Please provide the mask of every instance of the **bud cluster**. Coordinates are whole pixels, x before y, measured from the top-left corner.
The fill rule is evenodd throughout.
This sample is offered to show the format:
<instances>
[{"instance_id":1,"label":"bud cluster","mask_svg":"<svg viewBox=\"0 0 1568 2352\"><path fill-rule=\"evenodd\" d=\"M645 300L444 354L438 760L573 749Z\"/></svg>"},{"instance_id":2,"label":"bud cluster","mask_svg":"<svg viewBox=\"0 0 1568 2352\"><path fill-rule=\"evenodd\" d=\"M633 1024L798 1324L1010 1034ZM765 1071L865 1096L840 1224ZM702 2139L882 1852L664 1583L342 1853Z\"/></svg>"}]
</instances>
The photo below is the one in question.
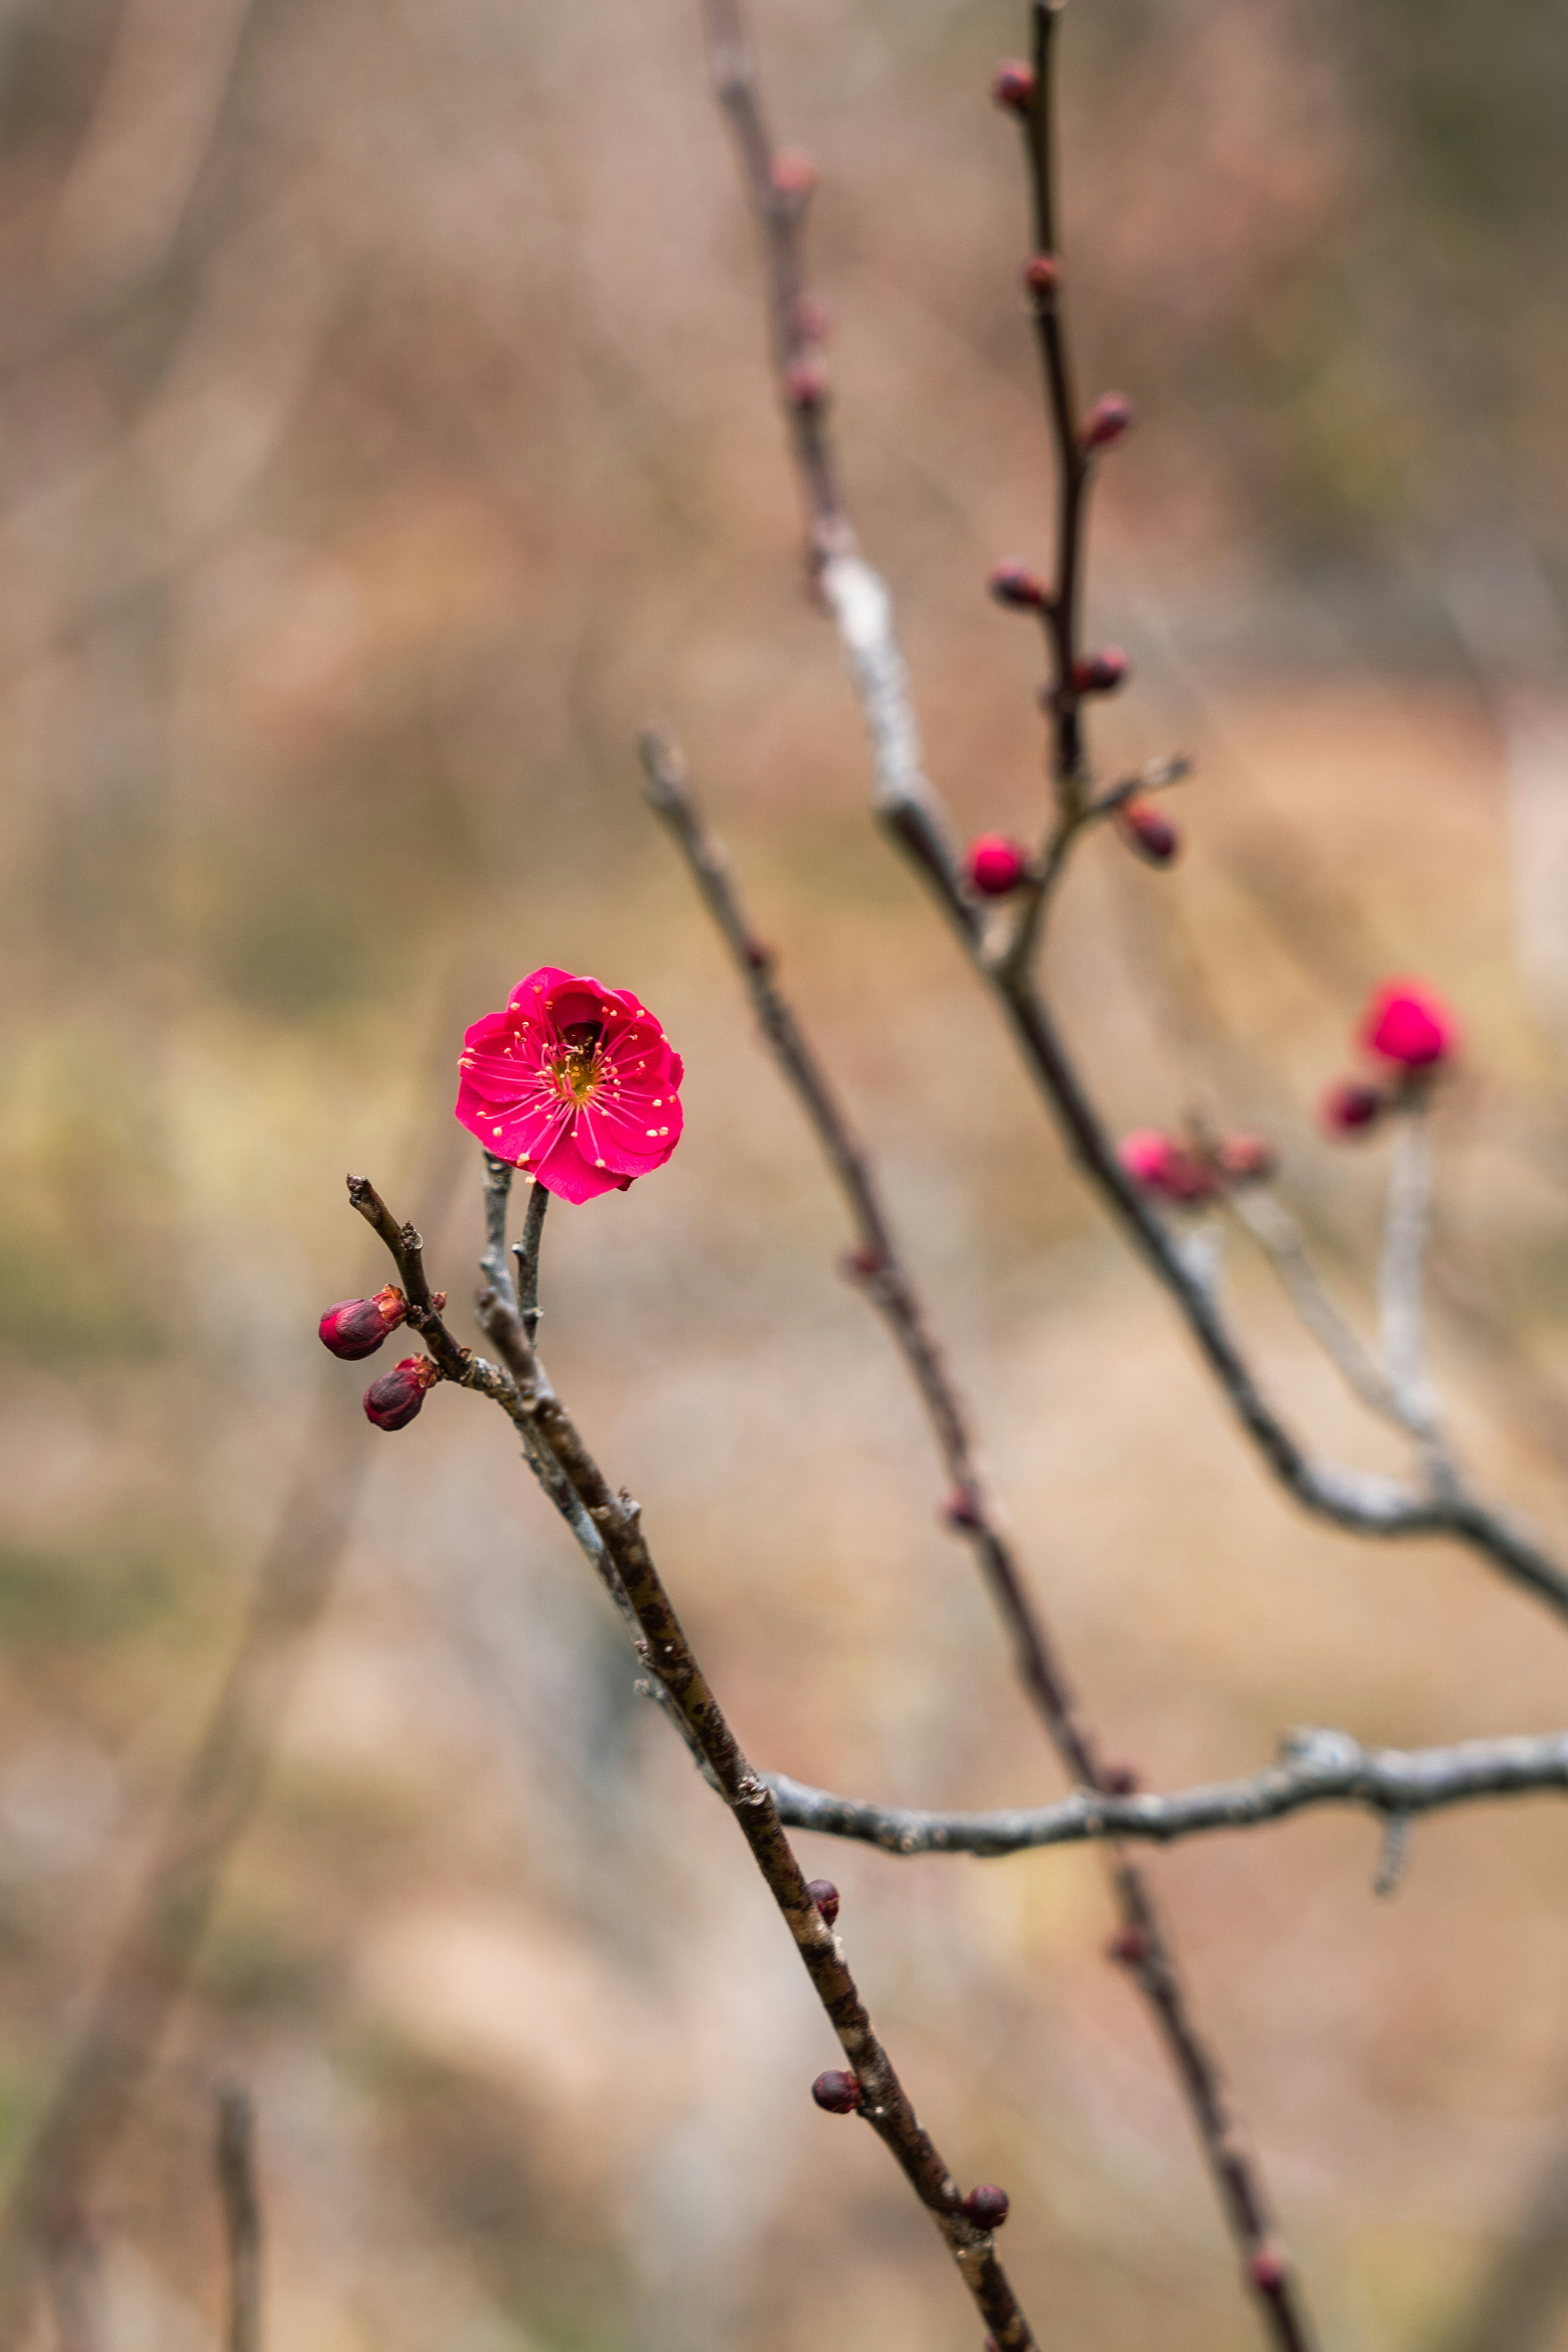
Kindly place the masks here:
<instances>
[{"instance_id":1,"label":"bud cluster","mask_svg":"<svg viewBox=\"0 0 1568 2352\"><path fill-rule=\"evenodd\" d=\"M1268 1181L1275 1173L1276 1157L1266 1138L1242 1130L1212 1141L1205 1138L1186 1144L1158 1129L1132 1130L1116 1150L1120 1164L1141 1191L1175 1205L1186 1208L1198 1207L1239 1186Z\"/></svg>"},{"instance_id":2,"label":"bud cluster","mask_svg":"<svg viewBox=\"0 0 1568 2352\"><path fill-rule=\"evenodd\" d=\"M1367 1054L1385 1066L1378 1079L1340 1079L1328 1090L1320 1106L1321 1123L1331 1135L1343 1139L1369 1132L1387 1114L1422 1097L1433 1079L1451 1064L1458 1050L1459 1027L1450 1010L1421 982L1400 980L1382 983L1371 998L1359 1027L1358 1041Z\"/></svg>"}]
</instances>

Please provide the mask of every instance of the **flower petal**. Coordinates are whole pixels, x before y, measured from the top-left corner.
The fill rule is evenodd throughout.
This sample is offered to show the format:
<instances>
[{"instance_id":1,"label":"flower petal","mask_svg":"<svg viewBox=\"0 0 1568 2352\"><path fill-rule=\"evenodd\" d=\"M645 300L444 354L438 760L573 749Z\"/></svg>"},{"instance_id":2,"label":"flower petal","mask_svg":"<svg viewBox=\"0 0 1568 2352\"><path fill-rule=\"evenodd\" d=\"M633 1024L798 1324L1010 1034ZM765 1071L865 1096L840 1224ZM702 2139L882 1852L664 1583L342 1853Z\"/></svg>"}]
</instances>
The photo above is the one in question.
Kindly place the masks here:
<instances>
[{"instance_id":1,"label":"flower petal","mask_svg":"<svg viewBox=\"0 0 1568 2352\"><path fill-rule=\"evenodd\" d=\"M591 1165L570 1133L563 1132L533 1172L546 1190L573 1203L580 1203L620 1186L622 1172Z\"/></svg>"}]
</instances>

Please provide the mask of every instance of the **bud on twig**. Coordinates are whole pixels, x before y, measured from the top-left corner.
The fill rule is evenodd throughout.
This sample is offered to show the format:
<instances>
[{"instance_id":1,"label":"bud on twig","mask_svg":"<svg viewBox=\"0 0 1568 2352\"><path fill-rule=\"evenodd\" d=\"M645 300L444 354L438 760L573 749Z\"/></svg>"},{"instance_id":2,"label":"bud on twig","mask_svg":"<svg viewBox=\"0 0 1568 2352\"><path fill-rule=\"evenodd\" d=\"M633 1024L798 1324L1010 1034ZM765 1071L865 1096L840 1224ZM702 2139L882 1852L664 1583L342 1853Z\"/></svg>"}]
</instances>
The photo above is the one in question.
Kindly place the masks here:
<instances>
[{"instance_id":1,"label":"bud on twig","mask_svg":"<svg viewBox=\"0 0 1568 2352\"><path fill-rule=\"evenodd\" d=\"M1325 1096L1320 1108L1321 1121L1330 1134L1342 1137L1367 1131L1378 1121L1387 1106L1385 1095L1376 1087L1362 1081L1349 1080L1335 1084Z\"/></svg>"},{"instance_id":2,"label":"bud on twig","mask_svg":"<svg viewBox=\"0 0 1568 2352\"><path fill-rule=\"evenodd\" d=\"M1458 1043L1458 1024L1449 1009L1422 982L1406 981L1386 982L1375 994L1363 1019L1362 1042L1375 1055L1408 1072L1428 1072L1452 1056Z\"/></svg>"},{"instance_id":3,"label":"bud on twig","mask_svg":"<svg viewBox=\"0 0 1568 2352\"><path fill-rule=\"evenodd\" d=\"M883 1260L873 1248L862 1247L845 1254L840 1262L841 1269L847 1280L866 1281L873 1279L884 1271Z\"/></svg>"},{"instance_id":4,"label":"bud on twig","mask_svg":"<svg viewBox=\"0 0 1568 2352\"><path fill-rule=\"evenodd\" d=\"M801 359L791 362L785 372L784 383L787 397L792 406L803 412L813 413L826 405L829 391L826 371L819 362L810 359Z\"/></svg>"},{"instance_id":5,"label":"bud on twig","mask_svg":"<svg viewBox=\"0 0 1568 2352\"><path fill-rule=\"evenodd\" d=\"M1003 897L1017 889L1028 876L1028 856L1022 846L1004 835L989 835L977 837L970 845L965 856L965 873L972 887L984 897Z\"/></svg>"},{"instance_id":6,"label":"bud on twig","mask_svg":"<svg viewBox=\"0 0 1568 2352\"><path fill-rule=\"evenodd\" d=\"M831 2069L820 2074L811 2084L811 2095L818 2105L828 2112L837 2114L853 2114L862 2104L862 2091L858 2078L851 2073Z\"/></svg>"},{"instance_id":7,"label":"bud on twig","mask_svg":"<svg viewBox=\"0 0 1568 2352\"><path fill-rule=\"evenodd\" d=\"M1114 1963L1128 1967L1139 1966L1148 1956L1147 1939L1140 1930L1129 1927L1122 1930L1110 1939L1106 1947L1106 1957Z\"/></svg>"},{"instance_id":8,"label":"bud on twig","mask_svg":"<svg viewBox=\"0 0 1568 2352\"><path fill-rule=\"evenodd\" d=\"M398 1286L388 1285L371 1298L340 1301L322 1314L318 1331L323 1345L342 1360L359 1360L377 1351L391 1331L406 1319L407 1298Z\"/></svg>"},{"instance_id":9,"label":"bud on twig","mask_svg":"<svg viewBox=\"0 0 1568 2352\"><path fill-rule=\"evenodd\" d=\"M1122 438L1131 427L1134 415L1131 402L1120 393L1106 393L1096 401L1085 418L1082 428L1082 443L1087 451L1106 448Z\"/></svg>"},{"instance_id":10,"label":"bud on twig","mask_svg":"<svg viewBox=\"0 0 1568 2352\"><path fill-rule=\"evenodd\" d=\"M1163 812L1146 801L1133 799L1123 803L1116 813L1115 822L1119 835L1128 847L1145 863L1162 868L1173 863L1180 849L1180 834Z\"/></svg>"},{"instance_id":11,"label":"bud on twig","mask_svg":"<svg viewBox=\"0 0 1568 2352\"><path fill-rule=\"evenodd\" d=\"M978 1529L983 1523L978 1496L970 1486L957 1486L951 1490L943 1506L943 1515L947 1524L954 1528L968 1531Z\"/></svg>"},{"instance_id":12,"label":"bud on twig","mask_svg":"<svg viewBox=\"0 0 1568 2352\"><path fill-rule=\"evenodd\" d=\"M379 1428L393 1432L405 1426L421 1412L426 1392L441 1380L440 1370L429 1356L410 1356L374 1381L364 1394L363 1406L367 1417Z\"/></svg>"},{"instance_id":13,"label":"bud on twig","mask_svg":"<svg viewBox=\"0 0 1568 2352\"><path fill-rule=\"evenodd\" d=\"M1112 645L1074 661L1071 675L1072 686L1079 694L1113 693L1124 682L1130 667L1127 656L1121 647Z\"/></svg>"},{"instance_id":14,"label":"bud on twig","mask_svg":"<svg viewBox=\"0 0 1568 2352\"><path fill-rule=\"evenodd\" d=\"M1215 1153L1216 1165L1222 1179L1233 1185L1266 1181L1276 1172L1277 1160L1273 1148L1266 1138L1250 1132L1239 1132L1222 1139Z\"/></svg>"},{"instance_id":15,"label":"bud on twig","mask_svg":"<svg viewBox=\"0 0 1568 2352\"><path fill-rule=\"evenodd\" d=\"M1248 2265L1248 2275L1252 2286L1265 2292L1275 2292L1284 2284L1289 2273L1289 2263L1283 2253L1275 2248L1265 2246L1252 2256Z\"/></svg>"},{"instance_id":16,"label":"bud on twig","mask_svg":"<svg viewBox=\"0 0 1568 2352\"><path fill-rule=\"evenodd\" d=\"M1049 604L1050 597L1044 580L1024 562L1009 561L995 566L988 578L988 588L994 600L1007 607L1021 610L1039 610Z\"/></svg>"},{"instance_id":17,"label":"bud on twig","mask_svg":"<svg viewBox=\"0 0 1568 2352\"><path fill-rule=\"evenodd\" d=\"M839 1890L833 1883L825 1879L813 1879L808 1883L808 1891L827 1926L831 1927L839 1915L841 1901Z\"/></svg>"},{"instance_id":18,"label":"bud on twig","mask_svg":"<svg viewBox=\"0 0 1568 2352\"><path fill-rule=\"evenodd\" d=\"M991 89L992 100L1000 108L1019 116L1027 114L1033 104L1035 90L1035 75L1030 64L1019 60L1011 60L1001 65L993 76Z\"/></svg>"},{"instance_id":19,"label":"bud on twig","mask_svg":"<svg viewBox=\"0 0 1568 2352\"><path fill-rule=\"evenodd\" d=\"M1140 1776L1135 1768L1124 1763L1117 1763L1104 1766L1101 1777L1103 1792L1118 1798L1135 1794L1140 1785Z\"/></svg>"},{"instance_id":20,"label":"bud on twig","mask_svg":"<svg viewBox=\"0 0 1568 2352\"><path fill-rule=\"evenodd\" d=\"M1141 1189L1178 1205L1194 1206L1211 1198L1216 1188L1213 1172L1194 1154L1159 1129L1139 1129L1127 1134L1116 1149L1121 1166Z\"/></svg>"},{"instance_id":21,"label":"bud on twig","mask_svg":"<svg viewBox=\"0 0 1568 2352\"><path fill-rule=\"evenodd\" d=\"M772 158L769 169L769 181L775 194L789 202L801 203L815 190L818 176L814 160L805 151L786 148L778 151Z\"/></svg>"},{"instance_id":22,"label":"bud on twig","mask_svg":"<svg viewBox=\"0 0 1568 2352\"><path fill-rule=\"evenodd\" d=\"M1056 255L1038 253L1031 257L1024 268L1023 279L1027 290L1037 296L1044 296L1054 292L1060 284L1061 266Z\"/></svg>"},{"instance_id":23,"label":"bud on twig","mask_svg":"<svg viewBox=\"0 0 1568 2352\"><path fill-rule=\"evenodd\" d=\"M1010 2201L1007 2192L996 2184L981 2184L972 2189L964 2200L964 2209L973 2222L984 2230L993 2231L1006 2222L1010 2208Z\"/></svg>"}]
</instances>

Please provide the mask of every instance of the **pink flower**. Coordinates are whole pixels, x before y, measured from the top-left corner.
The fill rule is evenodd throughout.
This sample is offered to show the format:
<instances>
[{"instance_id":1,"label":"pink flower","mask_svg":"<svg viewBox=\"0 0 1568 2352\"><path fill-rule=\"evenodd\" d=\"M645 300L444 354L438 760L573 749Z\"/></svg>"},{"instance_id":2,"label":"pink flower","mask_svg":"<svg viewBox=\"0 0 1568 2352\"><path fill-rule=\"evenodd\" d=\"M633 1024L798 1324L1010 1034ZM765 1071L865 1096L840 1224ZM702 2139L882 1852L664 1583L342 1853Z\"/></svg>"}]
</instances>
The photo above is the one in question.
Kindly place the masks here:
<instances>
[{"instance_id":1,"label":"pink flower","mask_svg":"<svg viewBox=\"0 0 1568 2352\"><path fill-rule=\"evenodd\" d=\"M1377 989L1364 1014L1361 1034L1363 1044L1380 1058L1411 1071L1430 1069L1450 1057L1458 1046L1458 1024L1452 1013L1431 991L1416 981L1392 981Z\"/></svg>"},{"instance_id":2,"label":"pink flower","mask_svg":"<svg viewBox=\"0 0 1568 2352\"><path fill-rule=\"evenodd\" d=\"M505 1011L488 1014L466 1031L455 1117L494 1154L532 1172L547 1190L576 1203L628 1184L665 1163L681 1138L683 1117L678 1093L685 1067L654 1018L631 992L606 990L597 980L544 966L518 983Z\"/></svg>"},{"instance_id":3,"label":"pink flower","mask_svg":"<svg viewBox=\"0 0 1568 2352\"><path fill-rule=\"evenodd\" d=\"M1144 1190L1182 1205L1193 1205L1210 1197L1215 1188L1213 1174L1197 1157L1161 1130L1146 1129L1131 1131L1119 1144L1117 1156L1124 1170Z\"/></svg>"},{"instance_id":4,"label":"pink flower","mask_svg":"<svg viewBox=\"0 0 1568 2352\"><path fill-rule=\"evenodd\" d=\"M977 837L969 846L965 856L965 870L972 887L984 897L1004 897L1019 887L1028 876L1028 855L1020 845L1001 835L988 835Z\"/></svg>"}]
</instances>

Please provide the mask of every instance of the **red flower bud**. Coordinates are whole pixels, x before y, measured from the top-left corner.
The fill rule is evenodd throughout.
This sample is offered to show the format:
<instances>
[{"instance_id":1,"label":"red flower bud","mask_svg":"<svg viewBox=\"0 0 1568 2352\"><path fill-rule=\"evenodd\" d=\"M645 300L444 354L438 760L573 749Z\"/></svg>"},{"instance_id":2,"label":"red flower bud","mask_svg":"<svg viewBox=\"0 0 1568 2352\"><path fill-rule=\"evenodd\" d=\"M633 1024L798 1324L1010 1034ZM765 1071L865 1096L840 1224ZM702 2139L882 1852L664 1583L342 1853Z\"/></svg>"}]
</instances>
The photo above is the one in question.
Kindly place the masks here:
<instances>
[{"instance_id":1,"label":"red flower bud","mask_svg":"<svg viewBox=\"0 0 1568 2352\"><path fill-rule=\"evenodd\" d=\"M1117 1156L1122 1167L1141 1189L1180 1205L1193 1205L1210 1198L1216 1187L1212 1171L1193 1154L1159 1129L1133 1130L1118 1146Z\"/></svg>"},{"instance_id":2,"label":"red flower bud","mask_svg":"<svg viewBox=\"0 0 1568 2352\"><path fill-rule=\"evenodd\" d=\"M432 1359L426 1356L410 1356L374 1381L365 1392L363 1402L367 1417L378 1427L392 1432L406 1426L421 1411L426 1391L439 1381L441 1373Z\"/></svg>"},{"instance_id":3,"label":"red flower bud","mask_svg":"<svg viewBox=\"0 0 1568 2352\"><path fill-rule=\"evenodd\" d=\"M813 159L802 150L780 148L772 158L769 169L770 183L775 194L790 201L801 202L811 194L817 184L817 172Z\"/></svg>"},{"instance_id":4,"label":"red flower bud","mask_svg":"<svg viewBox=\"0 0 1568 2352\"><path fill-rule=\"evenodd\" d=\"M1432 992L1417 982L1396 981L1385 983L1375 994L1364 1014L1361 1034L1364 1045L1380 1058L1410 1071L1428 1071L1451 1056L1458 1043L1458 1024L1452 1013Z\"/></svg>"},{"instance_id":5,"label":"red flower bud","mask_svg":"<svg viewBox=\"0 0 1568 2352\"><path fill-rule=\"evenodd\" d=\"M359 1360L377 1351L390 1331L405 1320L408 1301L399 1287L389 1285L370 1299L343 1300L329 1307L319 1320L319 1335L322 1342L333 1354L345 1360Z\"/></svg>"},{"instance_id":6,"label":"red flower bud","mask_svg":"<svg viewBox=\"0 0 1568 2352\"><path fill-rule=\"evenodd\" d=\"M1277 2291L1284 2283L1289 2272L1289 2263L1284 2254L1275 2248L1265 2246L1251 2257L1248 2265L1248 2275L1251 2285L1266 2293Z\"/></svg>"},{"instance_id":7,"label":"red flower bud","mask_svg":"<svg viewBox=\"0 0 1568 2352\"><path fill-rule=\"evenodd\" d=\"M1120 646L1111 646L1082 657L1073 664L1071 682L1077 692L1082 694L1113 692L1123 684L1129 672L1128 657Z\"/></svg>"},{"instance_id":8,"label":"red flower bud","mask_svg":"<svg viewBox=\"0 0 1568 2352\"><path fill-rule=\"evenodd\" d=\"M1136 1793L1140 1784L1140 1777L1135 1768L1124 1763L1106 1765L1102 1771L1101 1783L1103 1792L1111 1796L1123 1797Z\"/></svg>"},{"instance_id":9,"label":"red flower bud","mask_svg":"<svg viewBox=\"0 0 1568 2352\"><path fill-rule=\"evenodd\" d=\"M855 2074L839 2070L830 2070L820 2074L811 2084L811 2095L818 2105L829 2113L852 2114L859 2108L862 2095L862 2086Z\"/></svg>"},{"instance_id":10,"label":"red flower bud","mask_svg":"<svg viewBox=\"0 0 1568 2352\"><path fill-rule=\"evenodd\" d=\"M1135 1967L1147 1958L1147 1940L1141 1931L1134 1928L1124 1928L1110 1939L1106 1947L1106 1958L1119 1965Z\"/></svg>"},{"instance_id":11,"label":"red flower bud","mask_svg":"<svg viewBox=\"0 0 1568 2352\"><path fill-rule=\"evenodd\" d=\"M1116 823L1120 836L1130 849L1145 862L1160 868L1173 863L1180 849L1180 834L1161 810L1147 801L1134 799L1124 803L1117 813Z\"/></svg>"},{"instance_id":12,"label":"red flower bud","mask_svg":"<svg viewBox=\"0 0 1568 2352\"><path fill-rule=\"evenodd\" d=\"M767 972L770 971L775 961L774 950L764 943L754 939L747 939L744 949L745 960L749 970L758 972Z\"/></svg>"},{"instance_id":13,"label":"red flower bud","mask_svg":"<svg viewBox=\"0 0 1568 2352\"><path fill-rule=\"evenodd\" d=\"M826 371L818 361L801 358L791 362L785 372L784 384L787 398L793 407L805 412L813 412L826 405L829 394Z\"/></svg>"},{"instance_id":14,"label":"red flower bud","mask_svg":"<svg viewBox=\"0 0 1568 2352\"><path fill-rule=\"evenodd\" d=\"M983 1523L978 1498L972 1488L959 1486L951 1490L943 1506L943 1515L947 1524L954 1528L967 1530L978 1529Z\"/></svg>"},{"instance_id":15,"label":"red flower bud","mask_svg":"<svg viewBox=\"0 0 1568 2352\"><path fill-rule=\"evenodd\" d=\"M833 1883L825 1879L813 1879L808 1883L808 1891L827 1926L831 1927L839 1915L841 1901L839 1890Z\"/></svg>"},{"instance_id":16,"label":"red flower bud","mask_svg":"<svg viewBox=\"0 0 1568 2352\"><path fill-rule=\"evenodd\" d=\"M1221 1139L1216 1153L1216 1163L1220 1176L1230 1184L1236 1185L1266 1181L1274 1174L1277 1163L1273 1148L1264 1137L1249 1132L1239 1132Z\"/></svg>"},{"instance_id":17,"label":"red flower bud","mask_svg":"<svg viewBox=\"0 0 1568 2352\"><path fill-rule=\"evenodd\" d=\"M1028 877L1028 853L1018 843L998 835L987 835L974 840L965 856L965 873L971 886L983 897L1003 897L1016 889Z\"/></svg>"},{"instance_id":18,"label":"red flower bud","mask_svg":"<svg viewBox=\"0 0 1568 2352\"><path fill-rule=\"evenodd\" d=\"M1337 1083L1324 1097L1320 1112L1322 1123L1331 1134L1343 1136L1366 1131L1379 1119L1386 1107L1386 1098L1376 1087L1360 1081L1349 1080Z\"/></svg>"},{"instance_id":19,"label":"red flower bud","mask_svg":"<svg viewBox=\"0 0 1568 2352\"><path fill-rule=\"evenodd\" d=\"M1026 289L1036 296L1044 296L1053 293L1059 286L1061 276L1061 266L1057 256L1046 253L1035 253L1026 264L1023 272L1023 280Z\"/></svg>"},{"instance_id":20,"label":"red flower bud","mask_svg":"<svg viewBox=\"0 0 1568 2352\"><path fill-rule=\"evenodd\" d=\"M1092 450L1107 447L1124 436L1133 425L1134 413L1131 402L1119 393L1106 393L1096 401L1085 418L1082 428L1082 441L1086 449Z\"/></svg>"},{"instance_id":21,"label":"red flower bud","mask_svg":"<svg viewBox=\"0 0 1568 2352\"><path fill-rule=\"evenodd\" d=\"M1008 2217L1010 2208L1010 2201L1007 2192L996 2184L981 2184L973 2189L964 2200L964 2209L971 2220L981 2229L992 2231L1001 2226Z\"/></svg>"},{"instance_id":22,"label":"red flower bud","mask_svg":"<svg viewBox=\"0 0 1568 2352\"><path fill-rule=\"evenodd\" d=\"M1007 562L994 568L988 581L988 593L998 603L1014 610L1041 609L1051 601L1045 583L1034 571L1020 562Z\"/></svg>"},{"instance_id":23,"label":"red flower bud","mask_svg":"<svg viewBox=\"0 0 1568 2352\"><path fill-rule=\"evenodd\" d=\"M1032 106L1035 91L1035 76L1031 67L1023 61L1007 61L997 69L991 84L992 100L998 107L1020 116L1027 114Z\"/></svg>"},{"instance_id":24,"label":"red flower bud","mask_svg":"<svg viewBox=\"0 0 1568 2352\"><path fill-rule=\"evenodd\" d=\"M876 1251L868 1247L862 1247L845 1254L840 1262L841 1270L847 1280L864 1281L874 1279L883 1271L883 1261Z\"/></svg>"}]
</instances>

